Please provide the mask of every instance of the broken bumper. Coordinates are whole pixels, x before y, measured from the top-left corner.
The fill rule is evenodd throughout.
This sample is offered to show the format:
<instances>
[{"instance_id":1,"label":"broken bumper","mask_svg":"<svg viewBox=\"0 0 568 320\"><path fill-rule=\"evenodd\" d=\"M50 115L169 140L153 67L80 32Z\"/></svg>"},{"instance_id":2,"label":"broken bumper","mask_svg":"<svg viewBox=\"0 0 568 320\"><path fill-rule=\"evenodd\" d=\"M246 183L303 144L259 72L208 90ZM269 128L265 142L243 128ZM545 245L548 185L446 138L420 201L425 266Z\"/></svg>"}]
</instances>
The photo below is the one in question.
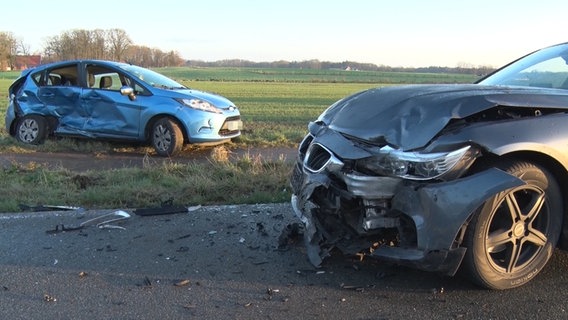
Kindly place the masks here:
<instances>
[{"instance_id":1,"label":"broken bumper","mask_svg":"<svg viewBox=\"0 0 568 320\"><path fill-rule=\"evenodd\" d=\"M337 187L337 171L332 176L325 170L314 172L305 169L300 161L296 166L291 181L293 192L291 203L296 215L303 223L305 228L304 235L308 256L312 264L319 266L333 248L338 248L343 252L349 254L358 254L362 252L366 255L428 271L433 271L454 275L457 270L466 251L460 244L460 238L471 214L490 197L499 192L523 184L521 180L502 171L494 168L463 178L448 182L432 183L421 183L402 180L394 184L392 178L382 177L354 176L343 172L341 186ZM368 211L374 197L373 190L380 193L379 197L387 198L388 208L383 207L379 215L369 216ZM349 211L359 211L358 217L348 216L344 203L350 203ZM341 166L337 159L331 163L337 168ZM384 241L386 232L390 234L391 240ZM393 190L392 194L385 194L384 190ZM384 183L396 185L385 188ZM359 207L352 204L361 203Z\"/></svg>"}]
</instances>

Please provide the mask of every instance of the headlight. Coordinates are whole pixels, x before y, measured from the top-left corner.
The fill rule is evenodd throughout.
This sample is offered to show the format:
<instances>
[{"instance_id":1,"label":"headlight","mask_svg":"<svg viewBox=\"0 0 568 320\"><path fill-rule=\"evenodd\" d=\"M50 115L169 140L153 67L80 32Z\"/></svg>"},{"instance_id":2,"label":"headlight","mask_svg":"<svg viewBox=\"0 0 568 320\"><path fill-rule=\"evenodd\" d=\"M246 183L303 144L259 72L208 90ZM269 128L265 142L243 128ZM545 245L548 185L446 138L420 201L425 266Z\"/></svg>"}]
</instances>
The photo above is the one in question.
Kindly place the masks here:
<instances>
[{"instance_id":1,"label":"headlight","mask_svg":"<svg viewBox=\"0 0 568 320\"><path fill-rule=\"evenodd\" d=\"M206 101L198 99L174 99L185 106L198 110L215 113L219 114L223 112L220 109L216 107L212 104Z\"/></svg>"},{"instance_id":2,"label":"headlight","mask_svg":"<svg viewBox=\"0 0 568 320\"><path fill-rule=\"evenodd\" d=\"M439 178L445 180L449 180L460 175L471 165L477 154L476 150L468 146L464 147L454 151L433 153L407 152L397 150L387 146L382 148L378 156L365 159L359 165L369 170L383 175L399 177L414 180L426 180Z\"/></svg>"}]
</instances>

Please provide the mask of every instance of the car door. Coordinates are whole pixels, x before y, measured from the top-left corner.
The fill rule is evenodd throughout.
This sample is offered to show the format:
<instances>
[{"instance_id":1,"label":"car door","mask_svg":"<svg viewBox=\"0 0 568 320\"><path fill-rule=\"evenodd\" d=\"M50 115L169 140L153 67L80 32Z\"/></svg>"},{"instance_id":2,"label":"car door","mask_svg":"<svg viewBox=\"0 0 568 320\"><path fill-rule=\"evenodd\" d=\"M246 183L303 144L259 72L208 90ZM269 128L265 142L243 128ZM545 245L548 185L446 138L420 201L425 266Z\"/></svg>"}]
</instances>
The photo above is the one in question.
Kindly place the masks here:
<instances>
[{"instance_id":1,"label":"car door","mask_svg":"<svg viewBox=\"0 0 568 320\"><path fill-rule=\"evenodd\" d=\"M111 138L126 139L138 139L140 135L140 107L136 102L121 94L120 89L125 82L124 78L125 76L120 70L98 63L86 63L83 69L84 71L85 83L81 95L81 106L88 115L85 124L84 129L96 136Z\"/></svg>"},{"instance_id":2,"label":"car door","mask_svg":"<svg viewBox=\"0 0 568 320\"><path fill-rule=\"evenodd\" d=\"M59 132L74 132L81 131L84 125L86 115L80 107L79 101L81 93L81 89L78 83L78 63L71 63L69 64L58 65L32 76L38 85L37 97L42 105L42 114L56 117L59 123L58 127L54 129Z\"/></svg>"}]
</instances>

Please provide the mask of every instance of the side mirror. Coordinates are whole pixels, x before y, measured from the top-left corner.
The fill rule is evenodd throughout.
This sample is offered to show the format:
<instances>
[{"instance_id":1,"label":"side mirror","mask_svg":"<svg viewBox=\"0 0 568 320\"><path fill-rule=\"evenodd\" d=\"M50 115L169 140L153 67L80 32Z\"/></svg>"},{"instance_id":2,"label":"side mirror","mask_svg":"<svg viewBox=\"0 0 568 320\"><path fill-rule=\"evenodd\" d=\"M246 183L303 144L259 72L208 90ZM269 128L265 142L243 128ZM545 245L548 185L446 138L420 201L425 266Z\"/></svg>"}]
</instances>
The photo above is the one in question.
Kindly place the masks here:
<instances>
[{"instance_id":1,"label":"side mirror","mask_svg":"<svg viewBox=\"0 0 568 320\"><path fill-rule=\"evenodd\" d=\"M120 91L121 95L128 96L131 101L132 101L136 100L136 96L132 87L128 86L122 86L120 89Z\"/></svg>"}]
</instances>

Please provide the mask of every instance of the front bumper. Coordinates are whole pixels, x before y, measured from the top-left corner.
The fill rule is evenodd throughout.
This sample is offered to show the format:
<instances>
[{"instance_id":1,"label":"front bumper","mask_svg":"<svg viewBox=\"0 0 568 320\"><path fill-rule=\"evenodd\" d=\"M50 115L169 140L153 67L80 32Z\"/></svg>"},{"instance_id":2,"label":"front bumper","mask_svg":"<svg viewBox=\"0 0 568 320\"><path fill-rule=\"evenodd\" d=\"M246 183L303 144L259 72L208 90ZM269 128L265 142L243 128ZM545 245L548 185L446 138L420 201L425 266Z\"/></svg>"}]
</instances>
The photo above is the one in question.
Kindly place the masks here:
<instances>
[{"instance_id":1,"label":"front bumper","mask_svg":"<svg viewBox=\"0 0 568 320\"><path fill-rule=\"evenodd\" d=\"M466 251L460 244L467 223L473 212L492 196L501 191L524 184L523 181L500 170L493 168L449 182L416 182L394 178L367 176L345 169L340 155L334 154L318 170L314 170L307 155L300 151L300 156L291 178L293 193L291 201L296 215L305 226L304 236L308 257L313 265L319 266L334 247L347 254L363 254L429 271L435 271L453 275L457 270ZM335 146L329 144L334 140L324 137L315 139L310 143L318 143L331 153ZM344 140L340 148L343 154L356 154L362 150L348 153L348 149L359 147L346 145Z\"/></svg>"}]
</instances>

